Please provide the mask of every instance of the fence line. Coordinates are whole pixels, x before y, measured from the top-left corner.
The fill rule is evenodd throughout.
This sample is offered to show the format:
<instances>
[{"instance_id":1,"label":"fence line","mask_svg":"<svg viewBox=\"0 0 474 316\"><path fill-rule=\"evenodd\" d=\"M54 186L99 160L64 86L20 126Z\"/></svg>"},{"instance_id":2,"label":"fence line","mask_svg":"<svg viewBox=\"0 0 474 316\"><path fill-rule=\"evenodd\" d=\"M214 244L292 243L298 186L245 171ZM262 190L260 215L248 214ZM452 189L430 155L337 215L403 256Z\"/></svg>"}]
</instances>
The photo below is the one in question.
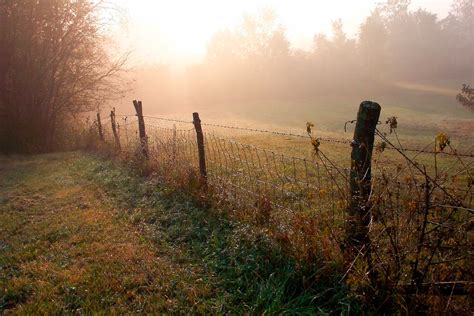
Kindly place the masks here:
<instances>
[{"instance_id":1,"label":"fence line","mask_svg":"<svg viewBox=\"0 0 474 316\"><path fill-rule=\"evenodd\" d=\"M310 139L311 135L298 134L287 132L276 131L263 129L250 128L238 126L233 126L220 124L204 123L203 121L202 126L214 127L226 129L243 131L267 134L271 134L277 136L282 136L305 139ZM390 146L384 149L388 150L410 152L425 154L437 154L441 155L474 158L474 153L470 153L474 148L472 145L466 152L462 153L441 151L437 151L404 147ZM352 145L353 140L349 139L320 137L317 137L318 140L324 142L334 143ZM176 123L193 124L193 121L189 121L180 119L174 119L151 116L144 116L144 118ZM116 117L123 117L127 118L132 117L136 117L136 115L132 115L116 115ZM148 123L146 124L150 125L152 124Z\"/></svg>"},{"instance_id":2,"label":"fence line","mask_svg":"<svg viewBox=\"0 0 474 316\"><path fill-rule=\"evenodd\" d=\"M340 184L348 181L348 177L349 167L339 166L318 148L318 152L311 159L289 155L272 150L263 148L252 144L246 144L214 134L211 135L212 142L208 136L210 132L204 132L205 139L215 150L209 154L221 154L218 149L222 148L214 142L220 141L228 143L239 159L238 161L233 161L234 165L238 162L249 170L248 162L254 166L262 166L260 157L251 156L242 158L239 154L243 156L247 147L260 153L268 160L268 156L274 156L272 165L268 164L264 166L267 168L277 168L276 172L271 173L273 178L278 178L283 183L286 181L295 185L301 182L306 182L307 186L311 179L312 173L307 171L304 175L305 180L302 181L293 176L293 181L289 181L287 176L282 177L280 170L287 170L294 175L299 172L295 170L309 170L308 166L315 165L315 158L319 159L318 166L318 175L321 176L321 169L324 169L326 179L331 179L340 178L333 181L334 185L339 186L339 191L341 191ZM279 136L288 136L309 139L311 139L311 135L302 135L258 129L252 129L235 126L230 126L205 123L201 123L204 126L229 128L232 129L271 134ZM440 154L451 155L457 157L470 158L474 155L465 155L461 154L410 149L396 146L392 143L385 148L402 153L406 151L412 151L418 154L411 159L415 159L419 154ZM185 129L171 128L156 124L145 122L144 124L156 132L163 133L167 132L169 133L192 132L195 128ZM148 116L143 116L146 118L167 122L186 124L192 124L193 122L184 120L172 119ZM133 124L137 124L136 119L135 122L129 122L118 125L121 134L130 134L129 126ZM279 156L282 161L278 167L275 163L275 156ZM217 162L222 163L224 158L220 160L212 159L211 165L216 165ZM378 132L375 134L385 141L385 137L382 133ZM132 116L129 115L115 115L122 117L126 120ZM256 179L257 182L266 183L261 179ZM342 140L345 145L350 143L346 140ZM125 135L127 139L131 135ZM130 140L126 140L127 145ZM256 164L257 159L260 164ZM324 139L318 138L318 141ZM227 153L227 159L230 159ZM269 178L267 174L264 177Z\"/></svg>"},{"instance_id":3,"label":"fence line","mask_svg":"<svg viewBox=\"0 0 474 316\"><path fill-rule=\"evenodd\" d=\"M320 249L341 249L341 243L349 254L344 256L348 270L345 276L353 274L375 286L377 274L396 273L387 277L393 285L404 284L409 292L425 289L422 285L426 280L446 281L433 266L432 257L445 261L456 260L456 264L446 267L452 274L466 276L458 269L460 252L468 258L472 251L466 236L473 220L474 186L474 154L456 152L447 142L442 144L437 140L420 150L402 146L399 140L391 141L388 136L377 129L378 116L372 118L373 132L362 122L365 116L359 113L354 140L313 137L310 126L306 135L201 122L196 112L193 121L149 116L144 116L140 101L136 101L137 115L115 115L124 121L117 123L117 134L122 152L149 160L163 178L178 187L185 185L194 187L203 194L210 196L217 205L226 205L238 217L267 227L274 236L280 236L284 243L290 243L295 256L307 255ZM307 156L282 152L217 134L214 130L206 131L206 127L218 128L308 140ZM320 142L344 144L347 151L337 148L337 157L332 159ZM361 105L361 110L377 110L377 103L368 102ZM107 143L114 143L114 134L105 129L103 135ZM417 160L427 154L433 155L434 161L429 164ZM384 143L382 150L368 139L376 137ZM416 269L423 273L420 283L415 282ZM450 250L452 240L456 241L456 250ZM390 155L383 154L383 150L390 150ZM426 150L430 145L436 150ZM361 266L355 262L365 261ZM408 152L416 153L411 158ZM450 235L446 235L448 224Z\"/></svg>"},{"instance_id":4,"label":"fence line","mask_svg":"<svg viewBox=\"0 0 474 316\"><path fill-rule=\"evenodd\" d=\"M338 192L332 192L332 196L343 196L342 183L347 183L350 168L339 165L318 148L316 153L311 157L299 157L264 148L251 144L247 144L208 132L204 132L205 142L209 144L206 148L206 152L212 150L208 154L210 168L222 168L225 162L227 168L230 160L234 166L234 172L247 179L254 188L256 182L275 189L274 183L280 183L279 191L283 194L295 195L295 190L286 190L285 185L289 186L302 184L309 188L316 189L310 184L317 173L316 182L321 183L322 179L326 181L330 180ZM312 136L266 130L206 123L202 123L202 126L216 127L253 132L270 134L278 136L287 136L311 140ZM195 136L188 134L196 128L182 129L172 128L149 122L144 122L145 126L149 127L155 135L145 137L149 139L160 138L158 134L169 133L168 137L174 133L188 132L186 137L191 139ZM408 151L418 153L412 159L416 159L419 154L441 154L458 157L469 158L474 157L474 155L418 150L400 147L396 147L392 142L385 149L402 153ZM190 121L150 116L142 116L148 119L172 123L194 124ZM137 120L119 125L119 130L124 130L125 134L131 134L127 127L133 124L137 124ZM350 145L354 147L354 143L347 140L329 140ZM169 146L169 142L177 141L177 139L168 139L168 143L160 142L161 147ZM377 135L385 142L387 137L377 130ZM126 122L132 115L115 115L119 117L123 117ZM248 153L249 149L256 151L254 155ZM258 169L267 169L266 172L257 172ZM313 166L317 166L317 172L311 170ZM318 141L327 139L317 137ZM223 149L231 151L223 153ZM127 139L131 135L125 135ZM390 161L387 165L393 165ZM293 177L286 175L291 173ZM195 149L186 148L190 151ZM263 159L267 162L262 164ZM249 180L257 175L255 179ZM127 145L130 140L126 140ZM188 139L188 143L193 142ZM268 163L269 159L273 163ZM279 163L275 162L279 159Z\"/></svg>"}]
</instances>

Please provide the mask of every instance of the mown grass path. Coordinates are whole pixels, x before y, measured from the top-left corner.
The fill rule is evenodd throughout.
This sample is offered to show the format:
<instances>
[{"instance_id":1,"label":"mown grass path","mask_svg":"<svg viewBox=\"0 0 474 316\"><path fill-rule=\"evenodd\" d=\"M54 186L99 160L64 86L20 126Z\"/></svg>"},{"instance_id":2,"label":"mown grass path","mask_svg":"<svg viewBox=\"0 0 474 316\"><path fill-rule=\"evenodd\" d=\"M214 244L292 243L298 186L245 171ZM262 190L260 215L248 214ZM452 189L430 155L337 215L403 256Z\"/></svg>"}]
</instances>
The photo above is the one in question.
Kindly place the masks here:
<instances>
[{"instance_id":1,"label":"mown grass path","mask_svg":"<svg viewBox=\"0 0 474 316\"><path fill-rule=\"evenodd\" d=\"M244 314L285 314L289 315L346 314L358 308L348 299L347 290L339 282L341 274L315 273L321 268L317 265L305 267L286 256L280 247L266 235L265 230L228 219L224 213L197 206L196 201L188 195L161 185L157 177L146 178L140 177L123 163L83 152L75 152L23 157L0 157L0 314Z\"/></svg>"},{"instance_id":2,"label":"mown grass path","mask_svg":"<svg viewBox=\"0 0 474 316\"><path fill-rule=\"evenodd\" d=\"M53 314L63 312L101 312L114 313L171 312L175 311L200 312L216 310L217 304L212 304L213 286L203 281L210 279L191 262L177 260L179 250L164 246L160 247L143 237L136 226L119 214L104 192L92 181L85 178L84 164L92 164L77 153L70 153L11 159L1 158L0 163L0 287L0 311L24 314Z\"/></svg>"}]
</instances>

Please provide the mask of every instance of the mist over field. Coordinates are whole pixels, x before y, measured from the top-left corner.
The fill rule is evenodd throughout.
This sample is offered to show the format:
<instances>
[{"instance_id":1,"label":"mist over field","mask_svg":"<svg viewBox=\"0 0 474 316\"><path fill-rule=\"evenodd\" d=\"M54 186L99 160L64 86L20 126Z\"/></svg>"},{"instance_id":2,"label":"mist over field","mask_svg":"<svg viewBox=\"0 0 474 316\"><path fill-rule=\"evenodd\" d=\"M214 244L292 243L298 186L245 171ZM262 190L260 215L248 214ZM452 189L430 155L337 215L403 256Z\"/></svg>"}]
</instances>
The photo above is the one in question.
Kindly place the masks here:
<instances>
[{"instance_id":1,"label":"mist over field","mask_svg":"<svg viewBox=\"0 0 474 316\"><path fill-rule=\"evenodd\" d=\"M133 90L129 98L120 103L119 110L124 113L133 109L130 100L134 95L144 101L146 114L188 116L194 111L201 111L204 118L254 122L285 128L303 128L306 121L314 121L319 129L341 132L345 121L354 119L358 105L364 99L377 100L383 107L382 117L396 116L400 118L401 132L409 135L432 134L443 130L461 137L474 134L472 111L459 105L456 97L463 85L472 83L474 76L474 35L472 2L456 0L444 5L442 12L433 13L429 7L440 10L436 2L426 2L423 9L407 1L392 1L371 5L371 9L359 17L360 25L351 20L351 28L346 32L345 21L337 17L346 14L344 5L336 11L326 8L332 15L330 30L320 33L316 29L305 48L295 46L295 39L288 36L287 26L281 22L280 15L288 19L286 11L278 12L270 6L243 15L237 25L217 30L206 43L204 55L192 61L183 60L160 64L140 58L130 74L134 79ZM322 6L315 19L321 18ZM161 51L154 47L158 57ZM177 37L176 42L187 38ZM297 3L304 8L307 3ZM352 6L346 2L346 10ZM304 34L312 33L307 29ZM141 56L139 52L131 54Z\"/></svg>"},{"instance_id":2,"label":"mist over field","mask_svg":"<svg viewBox=\"0 0 474 316\"><path fill-rule=\"evenodd\" d=\"M474 297L474 0L132 0L0 0L0 315L124 314L182 315L473 315Z\"/></svg>"}]
</instances>

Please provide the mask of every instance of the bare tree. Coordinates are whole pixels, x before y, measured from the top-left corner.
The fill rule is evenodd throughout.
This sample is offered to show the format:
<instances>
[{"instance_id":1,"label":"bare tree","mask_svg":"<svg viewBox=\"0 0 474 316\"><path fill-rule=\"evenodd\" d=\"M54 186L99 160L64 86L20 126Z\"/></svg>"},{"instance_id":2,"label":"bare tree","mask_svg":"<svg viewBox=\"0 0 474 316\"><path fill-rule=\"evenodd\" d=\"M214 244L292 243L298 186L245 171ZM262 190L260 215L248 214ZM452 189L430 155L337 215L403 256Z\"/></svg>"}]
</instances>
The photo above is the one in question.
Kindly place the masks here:
<instances>
[{"instance_id":1,"label":"bare tree","mask_svg":"<svg viewBox=\"0 0 474 316\"><path fill-rule=\"evenodd\" d=\"M0 2L0 49L1 62L0 83L0 106L4 109L6 120L6 137L1 146L8 150L28 152L52 150L60 137L65 125L71 124L71 119L81 114L98 108L105 100L120 96L122 92L120 75L127 57L112 60L104 44L108 41L105 35L106 25L100 14L109 9L103 1L95 2L84 0L25 0L11 1L5 0Z\"/></svg>"}]
</instances>

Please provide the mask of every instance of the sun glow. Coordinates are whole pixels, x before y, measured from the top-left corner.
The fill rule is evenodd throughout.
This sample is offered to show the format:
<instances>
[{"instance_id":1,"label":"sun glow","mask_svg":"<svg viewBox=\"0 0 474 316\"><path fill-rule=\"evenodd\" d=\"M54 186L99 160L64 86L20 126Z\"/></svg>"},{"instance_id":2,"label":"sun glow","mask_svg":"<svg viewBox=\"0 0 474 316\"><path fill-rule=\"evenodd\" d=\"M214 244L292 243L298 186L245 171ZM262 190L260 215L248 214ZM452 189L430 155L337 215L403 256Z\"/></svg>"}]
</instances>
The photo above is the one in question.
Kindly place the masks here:
<instances>
[{"instance_id":1,"label":"sun glow","mask_svg":"<svg viewBox=\"0 0 474 316\"><path fill-rule=\"evenodd\" d=\"M177 63L198 61L204 56L210 39L217 31L225 29L233 29L239 25L244 14L256 14L260 10L267 8L273 9L279 22L285 27L288 38L294 48L311 49L313 35L319 32L330 33L332 21L340 18L343 22L345 31L350 35L355 35L358 31L358 27L363 20L375 6L378 1L374 0L291 0L199 0L115 0L119 5L125 9L128 17L128 32L119 34L121 41L134 50L134 55L142 61L153 62ZM412 8L420 7L429 9L435 12L447 12L450 1L440 0L413 0Z\"/></svg>"}]
</instances>

